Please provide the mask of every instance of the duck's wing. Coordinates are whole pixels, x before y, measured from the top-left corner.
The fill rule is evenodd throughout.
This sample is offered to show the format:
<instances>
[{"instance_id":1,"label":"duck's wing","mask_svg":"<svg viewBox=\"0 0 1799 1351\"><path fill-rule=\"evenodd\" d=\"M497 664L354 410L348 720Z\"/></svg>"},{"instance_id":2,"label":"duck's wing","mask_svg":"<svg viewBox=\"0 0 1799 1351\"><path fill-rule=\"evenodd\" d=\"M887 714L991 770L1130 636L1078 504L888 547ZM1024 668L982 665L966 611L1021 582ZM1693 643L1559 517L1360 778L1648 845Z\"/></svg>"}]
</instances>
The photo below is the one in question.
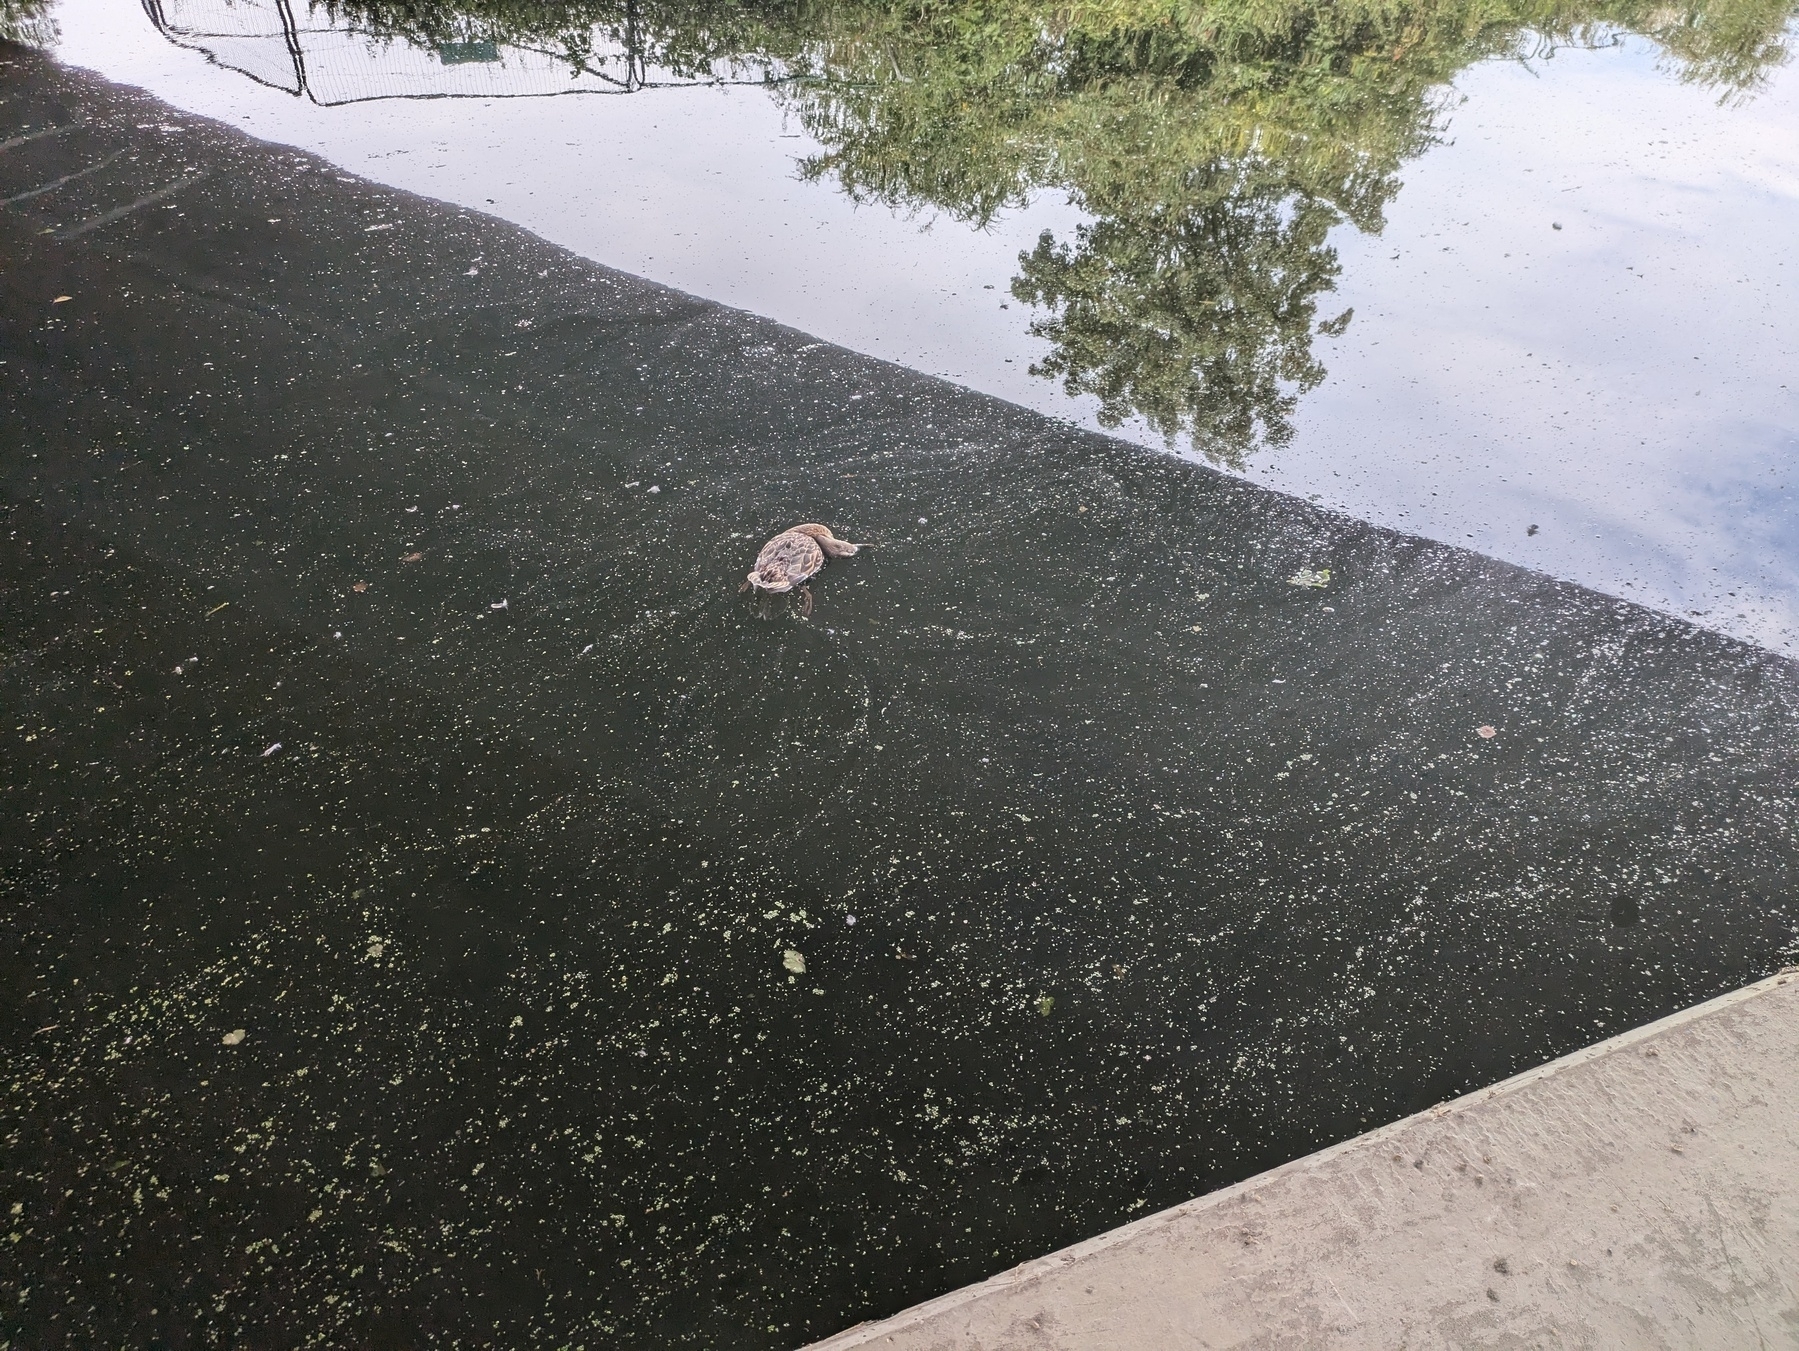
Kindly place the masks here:
<instances>
[{"instance_id":1,"label":"duck's wing","mask_svg":"<svg viewBox=\"0 0 1799 1351\"><path fill-rule=\"evenodd\" d=\"M759 575L793 584L812 576L823 567L824 556L817 541L809 535L795 531L788 531L767 542L758 557L755 570Z\"/></svg>"}]
</instances>

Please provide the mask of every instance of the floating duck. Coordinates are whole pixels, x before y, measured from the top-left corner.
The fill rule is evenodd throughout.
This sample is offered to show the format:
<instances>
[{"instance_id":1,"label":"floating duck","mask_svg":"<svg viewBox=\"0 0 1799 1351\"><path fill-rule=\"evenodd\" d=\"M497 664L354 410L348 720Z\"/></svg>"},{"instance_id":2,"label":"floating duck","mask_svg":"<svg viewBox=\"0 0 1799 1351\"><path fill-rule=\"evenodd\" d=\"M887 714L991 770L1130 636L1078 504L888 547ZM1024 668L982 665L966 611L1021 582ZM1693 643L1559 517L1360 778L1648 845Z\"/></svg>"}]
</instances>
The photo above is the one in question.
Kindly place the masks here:
<instances>
[{"instance_id":1,"label":"floating duck","mask_svg":"<svg viewBox=\"0 0 1799 1351\"><path fill-rule=\"evenodd\" d=\"M754 591L758 593L778 594L801 590L803 608L809 609L810 593L803 585L823 568L826 558L846 557L857 553L863 546L836 538L829 527L809 522L784 531L765 544L739 592Z\"/></svg>"}]
</instances>

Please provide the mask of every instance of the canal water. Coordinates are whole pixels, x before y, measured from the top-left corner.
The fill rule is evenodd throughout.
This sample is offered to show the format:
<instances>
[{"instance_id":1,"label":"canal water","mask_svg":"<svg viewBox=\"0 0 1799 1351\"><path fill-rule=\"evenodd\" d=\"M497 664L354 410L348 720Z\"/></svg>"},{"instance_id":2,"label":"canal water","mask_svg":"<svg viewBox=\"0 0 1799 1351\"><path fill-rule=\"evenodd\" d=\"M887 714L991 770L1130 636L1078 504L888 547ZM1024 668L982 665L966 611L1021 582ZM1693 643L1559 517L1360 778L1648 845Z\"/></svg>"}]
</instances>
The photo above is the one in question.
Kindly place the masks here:
<instances>
[{"instance_id":1,"label":"canal water","mask_svg":"<svg viewBox=\"0 0 1799 1351\"><path fill-rule=\"evenodd\" d=\"M691 3L652 14L588 3L555 20L518 3L489 50L463 43L476 20L369 4L301 15L282 0L156 0L154 25L124 0L60 0L62 58L376 181L506 218L587 258L1043 412L1209 462L1366 520L1538 569L1793 655L1799 650L1798 510L1788 470L1799 447L1799 310L1789 237L1799 202L1799 75L1788 60L1790 4L1573 8L1551 33L1455 9L1418 10L1431 42L1381 69L1365 30L1317 36L1343 69L1281 84L1322 59L1275 51L1199 79L1192 50L1107 58L1053 86L1054 50L1001 64L1022 39L919 23L861 34L836 8L751 21ZM1020 267L1045 232L1078 262L1087 290L1030 297L1046 266ZM1259 136L1273 148L1249 183L1237 147Z\"/></svg>"},{"instance_id":2,"label":"canal water","mask_svg":"<svg viewBox=\"0 0 1799 1351\"><path fill-rule=\"evenodd\" d=\"M6 1090L0 1101L9 1207L0 1318L13 1345L794 1347L1284 1161L1741 983L1792 959L1797 678L1782 637L1792 407L1775 398L1792 346L1780 241L1748 224L1727 243L1698 229L1723 200L1780 211L1781 104L1784 12L1601 11L1555 35L1414 26L1395 60L1370 28L1318 69L1273 47L1075 32L1049 57L981 29L1005 72L890 10L580 9L587 45L530 8L181 12L79 2L7 18L38 45L0 48L0 439ZM1666 169L1689 213L1654 226L1693 294L1649 274L1609 318L1564 278L1597 243L1494 296L1490 329L1467 306L1503 213L1463 211L1465 262L1416 242L1436 230L1483 81L1541 92L1506 115L1544 163L1471 159L1480 191L1521 211L1551 163L1554 97L1619 108L1672 91ZM1524 315L1583 351L1617 318L1615 382L1562 412L1572 364L1457 383ZM814 581L810 609L736 593L762 541L800 519L874 546ZM1721 616L1698 591L1636 596L1656 550L1762 604ZM1588 507L1640 526L1573 551L1554 532ZM1458 504L1413 523L1427 445ZM1476 494L1488 488L1496 545L1453 537ZM1666 374L1682 335L1728 391ZM1305 487L1335 426L1342 496ZM856 336L885 303L913 356ZM1643 163L1612 144L1584 152L1623 181ZM1420 316L1432 295L1473 335L1464 344ZM404 163L434 136L450 178ZM1585 226L1559 202L1542 249ZM1612 416L1664 440L1628 454ZM1411 173L1440 183L1405 224ZM1602 193L1588 216L1636 217Z\"/></svg>"}]
</instances>

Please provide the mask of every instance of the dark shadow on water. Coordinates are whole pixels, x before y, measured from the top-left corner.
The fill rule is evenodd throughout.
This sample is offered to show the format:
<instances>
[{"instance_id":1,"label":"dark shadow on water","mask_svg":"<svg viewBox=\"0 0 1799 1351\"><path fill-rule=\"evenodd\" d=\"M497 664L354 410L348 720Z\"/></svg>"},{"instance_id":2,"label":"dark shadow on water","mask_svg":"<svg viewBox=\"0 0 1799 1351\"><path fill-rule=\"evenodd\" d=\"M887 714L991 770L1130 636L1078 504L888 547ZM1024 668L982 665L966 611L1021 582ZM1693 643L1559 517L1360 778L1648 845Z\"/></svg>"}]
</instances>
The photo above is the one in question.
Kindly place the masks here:
<instances>
[{"instance_id":1,"label":"dark shadow on water","mask_svg":"<svg viewBox=\"0 0 1799 1351\"><path fill-rule=\"evenodd\" d=\"M0 1316L14 1344L791 1347L1281 1162L1763 974L1793 942L1795 674L1791 664L1655 614L1458 550L1377 530L580 261L502 223L381 189L8 47L0 197L105 161L105 168L0 212L0 428L0 755L0 1032L13 1052L0 1114L18 1236L0 1270ZM735 588L773 530L815 519L882 548L825 569L810 620L757 618Z\"/></svg>"}]
</instances>

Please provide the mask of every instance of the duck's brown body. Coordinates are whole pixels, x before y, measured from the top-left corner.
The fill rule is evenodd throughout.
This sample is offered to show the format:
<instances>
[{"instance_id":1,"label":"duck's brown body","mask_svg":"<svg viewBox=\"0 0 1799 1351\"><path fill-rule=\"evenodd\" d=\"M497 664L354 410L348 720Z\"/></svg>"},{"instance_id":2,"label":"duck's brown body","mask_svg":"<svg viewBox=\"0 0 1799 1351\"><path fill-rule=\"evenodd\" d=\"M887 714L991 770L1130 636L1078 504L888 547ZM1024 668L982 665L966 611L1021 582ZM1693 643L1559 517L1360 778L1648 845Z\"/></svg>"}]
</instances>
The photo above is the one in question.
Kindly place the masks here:
<instances>
[{"instance_id":1,"label":"duck's brown body","mask_svg":"<svg viewBox=\"0 0 1799 1351\"><path fill-rule=\"evenodd\" d=\"M827 557L844 557L855 554L862 546L835 538L829 527L813 523L794 527L774 537L762 549L742 589L771 593L786 593L800 587L821 570Z\"/></svg>"}]
</instances>

